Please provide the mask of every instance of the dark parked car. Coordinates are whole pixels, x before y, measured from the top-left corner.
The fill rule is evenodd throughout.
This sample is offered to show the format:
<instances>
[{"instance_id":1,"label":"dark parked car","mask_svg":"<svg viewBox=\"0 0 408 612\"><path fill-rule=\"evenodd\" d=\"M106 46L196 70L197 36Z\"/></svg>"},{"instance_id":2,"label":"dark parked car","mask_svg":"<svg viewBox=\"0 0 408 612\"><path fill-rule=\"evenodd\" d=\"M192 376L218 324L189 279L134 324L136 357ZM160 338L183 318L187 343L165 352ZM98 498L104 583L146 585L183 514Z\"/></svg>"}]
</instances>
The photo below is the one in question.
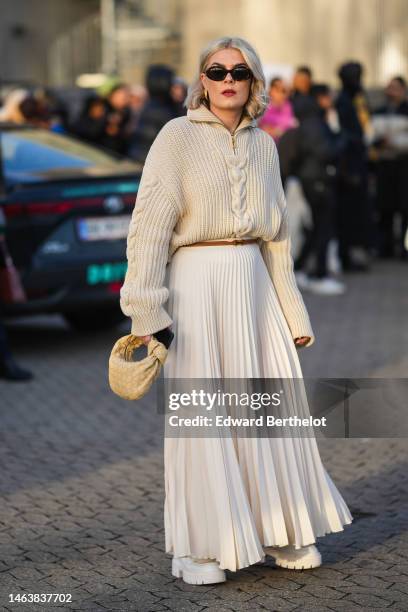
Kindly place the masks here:
<instances>
[{"instance_id":1,"label":"dark parked car","mask_svg":"<svg viewBox=\"0 0 408 612\"><path fill-rule=\"evenodd\" d=\"M28 298L26 303L0 306L6 315L22 315L38 313L61 313L75 327L81 329L94 329L108 327L124 318L119 306L119 292L126 270L126 237L140 179L142 167L68 137L43 130L0 123L0 205L3 209L7 220L6 231L7 244L19 273Z\"/></svg>"}]
</instances>

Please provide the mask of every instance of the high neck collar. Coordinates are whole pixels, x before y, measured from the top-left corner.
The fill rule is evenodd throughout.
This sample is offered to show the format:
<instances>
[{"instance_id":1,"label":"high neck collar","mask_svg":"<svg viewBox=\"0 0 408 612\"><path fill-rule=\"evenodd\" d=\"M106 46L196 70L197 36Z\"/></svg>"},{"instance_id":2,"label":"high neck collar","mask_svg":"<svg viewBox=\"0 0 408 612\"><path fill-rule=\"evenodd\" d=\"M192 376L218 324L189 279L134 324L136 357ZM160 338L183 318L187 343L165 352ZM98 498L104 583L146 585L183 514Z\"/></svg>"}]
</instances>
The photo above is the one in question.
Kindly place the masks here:
<instances>
[{"instance_id":1,"label":"high neck collar","mask_svg":"<svg viewBox=\"0 0 408 612\"><path fill-rule=\"evenodd\" d=\"M196 109L187 109L187 117L190 121L201 122L209 122L218 123L222 125L225 129L228 129L219 117L218 117L203 104L202 104ZM256 119L252 119L248 116L244 115L236 128L234 132L246 127L257 127L257 123Z\"/></svg>"}]
</instances>

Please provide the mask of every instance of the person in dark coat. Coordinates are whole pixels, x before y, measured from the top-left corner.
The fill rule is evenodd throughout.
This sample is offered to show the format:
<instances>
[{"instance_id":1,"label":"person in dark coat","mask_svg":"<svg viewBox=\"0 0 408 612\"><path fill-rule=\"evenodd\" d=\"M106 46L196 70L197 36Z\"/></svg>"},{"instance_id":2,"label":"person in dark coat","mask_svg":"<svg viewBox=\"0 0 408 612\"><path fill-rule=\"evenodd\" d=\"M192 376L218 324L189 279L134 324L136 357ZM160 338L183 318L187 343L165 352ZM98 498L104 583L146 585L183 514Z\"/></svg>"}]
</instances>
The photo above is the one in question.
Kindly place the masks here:
<instances>
[{"instance_id":1,"label":"person in dark coat","mask_svg":"<svg viewBox=\"0 0 408 612\"><path fill-rule=\"evenodd\" d=\"M334 181L336 176L338 159L345 146L345 141L342 135L333 131L327 122L327 116L332 104L331 92L327 84L317 84L312 87L310 96L305 97L295 110L295 114L299 122L299 126L286 132L278 144L284 181L291 174L300 180L303 192L312 214L312 229L307 235L300 252L295 261L295 271L304 271L311 254L315 254L315 267L301 283L304 287L314 292L329 295L336 295L344 292L345 288L344 284L329 275L327 265L329 241L334 237L335 191Z\"/></svg>"},{"instance_id":2,"label":"person in dark coat","mask_svg":"<svg viewBox=\"0 0 408 612\"><path fill-rule=\"evenodd\" d=\"M373 116L374 122L377 118L383 132L375 144L378 157L376 167L377 189L377 205L379 237L379 255L386 258L398 256L404 259L408 256L403 244L408 225L408 116L407 83L403 77L398 76L390 80L385 90L386 103L374 111ZM400 230L398 236L394 236L394 218L400 215Z\"/></svg>"},{"instance_id":3,"label":"person in dark coat","mask_svg":"<svg viewBox=\"0 0 408 612\"><path fill-rule=\"evenodd\" d=\"M96 146L101 146L105 131L107 120L107 107L104 100L96 94L92 94L86 98L84 105L78 117L73 123L70 128L70 132L78 138Z\"/></svg>"},{"instance_id":4,"label":"person in dark coat","mask_svg":"<svg viewBox=\"0 0 408 612\"><path fill-rule=\"evenodd\" d=\"M371 240L373 233L373 223L368 194L368 156L365 135L368 131L370 120L370 113L366 97L362 85L363 66L358 62L347 62L340 67L338 75L342 83L342 87L335 104L341 128L347 139L347 143L340 162L337 189L339 199L338 206L337 224L339 244L339 256L342 265L343 271L347 272L368 270L369 252L372 245ZM360 247L365 255L365 262L359 262L352 258L352 247Z\"/></svg>"},{"instance_id":5,"label":"person in dark coat","mask_svg":"<svg viewBox=\"0 0 408 612\"><path fill-rule=\"evenodd\" d=\"M293 77L292 90L288 100L290 102L295 115L298 110L302 114L301 106L304 104L308 105L310 98L311 89L313 84L313 74L311 68L305 65L302 65L297 68Z\"/></svg>"},{"instance_id":6,"label":"person in dark coat","mask_svg":"<svg viewBox=\"0 0 408 612\"><path fill-rule=\"evenodd\" d=\"M12 381L25 381L33 378L32 372L21 367L16 361L11 350L6 329L0 317L0 378Z\"/></svg>"},{"instance_id":7,"label":"person in dark coat","mask_svg":"<svg viewBox=\"0 0 408 612\"><path fill-rule=\"evenodd\" d=\"M149 95L149 99L141 113L137 127L131 137L130 145L128 151L128 155L136 161L144 163L148 152L155 138L162 127L170 120L185 113L185 111L180 109L180 105L174 100L171 93L174 80L174 71L168 66L158 64L149 66L146 76L146 85Z\"/></svg>"},{"instance_id":8,"label":"person in dark coat","mask_svg":"<svg viewBox=\"0 0 408 612\"><path fill-rule=\"evenodd\" d=\"M32 372L19 366L14 357L9 344L8 334L2 320L2 314L1 301L0 303L0 378L1 378L13 381L25 381L33 378ZM6 218L2 208L0 205L0 241L2 242L0 250L0 268L5 267L6 263L4 258L7 251L5 245Z\"/></svg>"},{"instance_id":9,"label":"person in dark coat","mask_svg":"<svg viewBox=\"0 0 408 612\"><path fill-rule=\"evenodd\" d=\"M180 77L175 76L173 80L170 93L172 98L176 105L178 110L177 111L180 116L186 114L186 109L184 105L188 92L188 86L185 80Z\"/></svg>"},{"instance_id":10,"label":"person in dark coat","mask_svg":"<svg viewBox=\"0 0 408 612\"><path fill-rule=\"evenodd\" d=\"M133 124L130 103L130 91L128 86L123 83L118 83L109 92L105 100L107 108L106 123L101 142L102 146L115 152L121 155L126 155L129 145L131 135L130 128Z\"/></svg>"}]
</instances>

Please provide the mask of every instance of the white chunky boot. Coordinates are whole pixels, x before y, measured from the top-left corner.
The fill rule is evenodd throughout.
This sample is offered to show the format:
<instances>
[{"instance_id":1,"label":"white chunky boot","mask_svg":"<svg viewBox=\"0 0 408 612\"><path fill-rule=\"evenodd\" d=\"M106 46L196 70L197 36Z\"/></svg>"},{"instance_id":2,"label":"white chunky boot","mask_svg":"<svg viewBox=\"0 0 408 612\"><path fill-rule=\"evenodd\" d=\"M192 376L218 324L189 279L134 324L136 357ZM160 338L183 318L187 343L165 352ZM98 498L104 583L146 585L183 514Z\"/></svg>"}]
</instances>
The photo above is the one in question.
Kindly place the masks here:
<instances>
[{"instance_id":1,"label":"white chunky boot","mask_svg":"<svg viewBox=\"0 0 408 612\"><path fill-rule=\"evenodd\" d=\"M321 554L320 553L315 545L309 545L296 550L294 546L291 545L283 547L263 547L266 554L274 558L276 565L284 568L296 570L312 569L320 566L322 562Z\"/></svg>"},{"instance_id":2,"label":"white chunky boot","mask_svg":"<svg viewBox=\"0 0 408 612\"><path fill-rule=\"evenodd\" d=\"M225 571L220 569L218 561L212 560L205 560L199 559L195 560L190 557L179 557L172 560L172 575L178 578L182 577L184 582L197 585L218 583L226 581L226 575Z\"/></svg>"}]
</instances>

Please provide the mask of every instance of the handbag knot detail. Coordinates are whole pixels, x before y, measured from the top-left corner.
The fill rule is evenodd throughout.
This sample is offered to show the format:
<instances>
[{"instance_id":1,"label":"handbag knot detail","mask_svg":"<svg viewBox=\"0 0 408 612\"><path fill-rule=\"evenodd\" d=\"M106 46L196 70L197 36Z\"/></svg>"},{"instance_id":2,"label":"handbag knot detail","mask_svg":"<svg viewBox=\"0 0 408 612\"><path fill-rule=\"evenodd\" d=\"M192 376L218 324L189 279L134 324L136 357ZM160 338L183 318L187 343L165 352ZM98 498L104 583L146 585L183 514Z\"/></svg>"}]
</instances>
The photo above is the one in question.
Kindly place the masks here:
<instances>
[{"instance_id":1,"label":"handbag knot detail","mask_svg":"<svg viewBox=\"0 0 408 612\"><path fill-rule=\"evenodd\" d=\"M139 399L145 395L149 390L153 382L158 378L162 366L165 362L168 354L168 349L152 335L151 339L147 346L148 355L143 359L136 361L132 360L133 354L135 350L144 344L140 338L132 334L129 334L118 339L112 349L109 360L109 383L110 387L114 393L124 399L132 400Z\"/></svg>"},{"instance_id":2,"label":"handbag knot detail","mask_svg":"<svg viewBox=\"0 0 408 612\"><path fill-rule=\"evenodd\" d=\"M164 345L156 340L156 344L152 345L149 342L148 349L148 354L154 355L159 361L163 366L167 357L168 351Z\"/></svg>"}]
</instances>

